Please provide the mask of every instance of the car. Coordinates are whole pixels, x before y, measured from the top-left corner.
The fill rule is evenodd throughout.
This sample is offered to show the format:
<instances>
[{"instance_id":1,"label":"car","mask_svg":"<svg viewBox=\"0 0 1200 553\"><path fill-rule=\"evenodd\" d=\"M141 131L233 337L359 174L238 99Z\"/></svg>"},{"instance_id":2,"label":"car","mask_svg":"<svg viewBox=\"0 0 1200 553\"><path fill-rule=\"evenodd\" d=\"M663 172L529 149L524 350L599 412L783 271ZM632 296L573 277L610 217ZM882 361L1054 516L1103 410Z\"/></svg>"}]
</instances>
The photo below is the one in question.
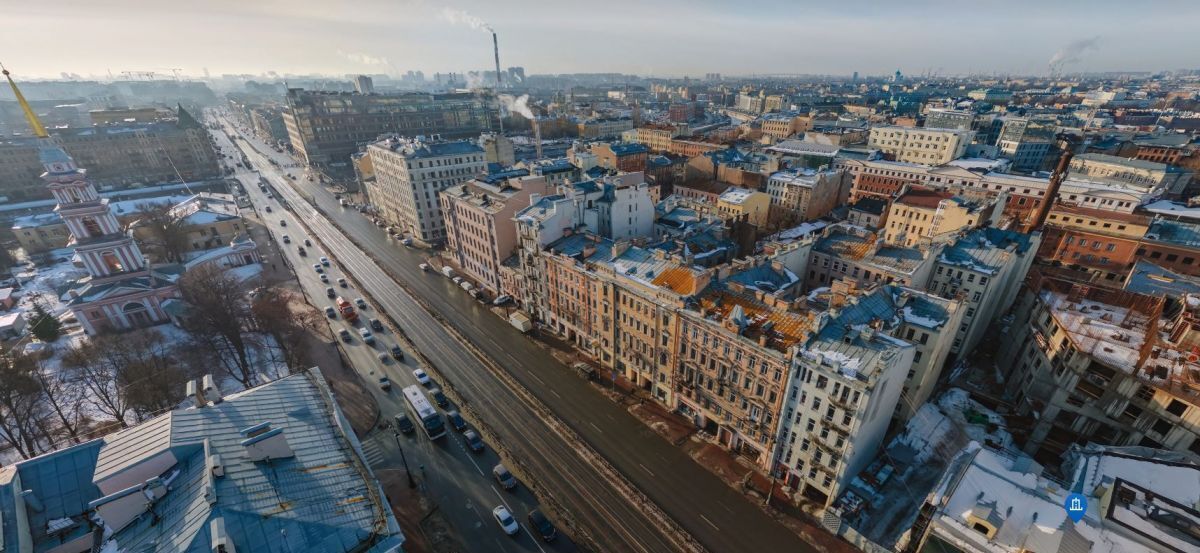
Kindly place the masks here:
<instances>
[{"instance_id":1,"label":"car","mask_svg":"<svg viewBox=\"0 0 1200 553\"><path fill-rule=\"evenodd\" d=\"M310 239L306 238L304 241L305 246L307 246L311 247L312 245L312 243Z\"/></svg>"},{"instance_id":2,"label":"car","mask_svg":"<svg viewBox=\"0 0 1200 553\"><path fill-rule=\"evenodd\" d=\"M286 234L283 234L281 238L283 243L288 244L292 243L291 242L290 236Z\"/></svg>"},{"instance_id":3,"label":"car","mask_svg":"<svg viewBox=\"0 0 1200 553\"><path fill-rule=\"evenodd\" d=\"M391 347L390 353L392 357L398 360L404 360L404 355L402 350L399 345L395 345Z\"/></svg>"},{"instance_id":4,"label":"car","mask_svg":"<svg viewBox=\"0 0 1200 553\"><path fill-rule=\"evenodd\" d=\"M382 364L386 365L391 363L391 357L385 352L380 352L377 354L377 358L380 362Z\"/></svg>"},{"instance_id":5,"label":"car","mask_svg":"<svg viewBox=\"0 0 1200 553\"><path fill-rule=\"evenodd\" d=\"M375 339L370 329L366 328L360 328L359 331L360 336L365 343L369 345L374 344Z\"/></svg>"},{"instance_id":6,"label":"car","mask_svg":"<svg viewBox=\"0 0 1200 553\"><path fill-rule=\"evenodd\" d=\"M415 430L415 426L407 414L403 412L395 415L394 419L396 427L401 433L407 434L411 433Z\"/></svg>"},{"instance_id":7,"label":"car","mask_svg":"<svg viewBox=\"0 0 1200 553\"><path fill-rule=\"evenodd\" d=\"M314 264L313 267L316 273L324 273L324 271L323 267L319 264Z\"/></svg>"},{"instance_id":8,"label":"car","mask_svg":"<svg viewBox=\"0 0 1200 553\"><path fill-rule=\"evenodd\" d=\"M307 256L307 252L305 248L302 246L297 248L298 254L303 257Z\"/></svg>"},{"instance_id":9,"label":"car","mask_svg":"<svg viewBox=\"0 0 1200 553\"><path fill-rule=\"evenodd\" d=\"M327 274L321 272L320 276L320 280L324 283L329 283L329 278Z\"/></svg>"},{"instance_id":10,"label":"car","mask_svg":"<svg viewBox=\"0 0 1200 553\"><path fill-rule=\"evenodd\" d=\"M346 279L344 278L338 278L337 281L338 285L343 288L347 288L348 287L348 283Z\"/></svg>"},{"instance_id":11,"label":"car","mask_svg":"<svg viewBox=\"0 0 1200 553\"><path fill-rule=\"evenodd\" d=\"M383 324L380 320L376 318L372 318L369 322L370 326L374 331L381 332L384 330Z\"/></svg>"},{"instance_id":12,"label":"car","mask_svg":"<svg viewBox=\"0 0 1200 553\"><path fill-rule=\"evenodd\" d=\"M430 378L427 374L423 369L418 368L412 371L413 376L417 380L419 384L428 386L432 382Z\"/></svg>"},{"instance_id":13,"label":"car","mask_svg":"<svg viewBox=\"0 0 1200 553\"><path fill-rule=\"evenodd\" d=\"M437 405L442 408L445 408L449 406L449 401L440 388L435 388L429 389L429 394L434 400Z\"/></svg>"},{"instance_id":14,"label":"car","mask_svg":"<svg viewBox=\"0 0 1200 553\"><path fill-rule=\"evenodd\" d=\"M511 301L512 297L506 294L505 295L501 295L494 299L492 302L493 305L498 306L502 305Z\"/></svg>"},{"instance_id":15,"label":"car","mask_svg":"<svg viewBox=\"0 0 1200 553\"><path fill-rule=\"evenodd\" d=\"M354 300L355 303L359 309L363 309L364 310L368 308L368 306L366 302L363 298L359 297Z\"/></svg>"},{"instance_id":16,"label":"car","mask_svg":"<svg viewBox=\"0 0 1200 553\"><path fill-rule=\"evenodd\" d=\"M557 535L556 530L553 525L546 516L537 509L533 509L528 514L527 519L531 528L540 535L543 541L550 542L554 540Z\"/></svg>"},{"instance_id":17,"label":"car","mask_svg":"<svg viewBox=\"0 0 1200 553\"><path fill-rule=\"evenodd\" d=\"M270 205L266 205L268 206L265 206L265 212L270 213L274 212L273 211L272 207Z\"/></svg>"},{"instance_id":18,"label":"car","mask_svg":"<svg viewBox=\"0 0 1200 553\"><path fill-rule=\"evenodd\" d=\"M516 487L517 481L510 471L502 464L498 464L491 470L494 477L503 489L510 490Z\"/></svg>"},{"instance_id":19,"label":"car","mask_svg":"<svg viewBox=\"0 0 1200 553\"><path fill-rule=\"evenodd\" d=\"M325 309L326 316L332 319L337 319L337 312L335 308L331 306L327 306Z\"/></svg>"},{"instance_id":20,"label":"car","mask_svg":"<svg viewBox=\"0 0 1200 553\"><path fill-rule=\"evenodd\" d=\"M463 439L468 448L475 453L481 453L484 449L484 444L478 433L474 430L468 430L463 433Z\"/></svg>"},{"instance_id":21,"label":"car","mask_svg":"<svg viewBox=\"0 0 1200 553\"><path fill-rule=\"evenodd\" d=\"M516 534L520 531L520 526L513 517L510 511L503 504L494 508L492 512L495 519L505 533L511 536Z\"/></svg>"},{"instance_id":22,"label":"car","mask_svg":"<svg viewBox=\"0 0 1200 553\"><path fill-rule=\"evenodd\" d=\"M401 242L404 246L408 247L412 247L413 242L412 238L404 238Z\"/></svg>"},{"instance_id":23,"label":"car","mask_svg":"<svg viewBox=\"0 0 1200 553\"><path fill-rule=\"evenodd\" d=\"M452 410L445 413L446 418L452 428L460 432L464 431L467 427L467 424L461 415L457 410Z\"/></svg>"},{"instance_id":24,"label":"car","mask_svg":"<svg viewBox=\"0 0 1200 553\"><path fill-rule=\"evenodd\" d=\"M320 264L328 268L331 264L330 260L326 257L320 257L319 260Z\"/></svg>"},{"instance_id":25,"label":"car","mask_svg":"<svg viewBox=\"0 0 1200 553\"><path fill-rule=\"evenodd\" d=\"M451 279L454 284L458 285L459 284L463 281L462 277L458 276L455 276Z\"/></svg>"},{"instance_id":26,"label":"car","mask_svg":"<svg viewBox=\"0 0 1200 553\"><path fill-rule=\"evenodd\" d=\"M281 219L279 223L281 227L286 227L287 225L287 224L286 220Z\"/></svg>"},{"instance_id":27,"label":"car","mask_svg":"<svg viewBox=\"0 0 1200 553\"><path fill-rule=\"evenodd\" d=\"M352 337L350 333L347 329L344 328L339 330L338 334L341 340L346 343L350 343L352 341Z\"/></svg>"},{"instance_id":28,"label":"car","mask_svg":"<svg viewBox=\"0 0 1200 553\"><path fill-rule=\"evenodd\" d=\"M336 291L331 287L327 287L326 290L327 297L332 298L336 297Z\"/></svg>"},{"instance_id":29,"label":"car","mask_svg":"<svg viewBox=\"0 0 1200 553\"><path fill-rule=\"evenodd\" d=\"M378 379L378 384L381 389L385 391L390 390L391 386L390 379L386 376L380 376Z\"/></svg>"},{"instance_id":30,"label":"car","mask_svg":"<svg viewBox=\"0 0 1200 553\"><path fill-rule=\"evenodd\" d=\"M426 263L420 263L418 267L419 267L420 270L424 271L428 271L430 266Z\"/></svg>"}]
</instances>

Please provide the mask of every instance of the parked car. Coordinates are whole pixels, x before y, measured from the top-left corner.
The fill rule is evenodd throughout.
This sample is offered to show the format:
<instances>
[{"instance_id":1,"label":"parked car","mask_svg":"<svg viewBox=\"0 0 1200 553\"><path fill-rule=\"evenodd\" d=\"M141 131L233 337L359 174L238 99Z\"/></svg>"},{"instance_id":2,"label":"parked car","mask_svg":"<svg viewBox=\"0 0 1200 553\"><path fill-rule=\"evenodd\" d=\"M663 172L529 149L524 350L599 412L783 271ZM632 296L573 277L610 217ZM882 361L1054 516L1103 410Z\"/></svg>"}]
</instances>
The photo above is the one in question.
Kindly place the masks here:
<instances>
[{"instance_id":1,"label":"parked car","mask_svg":"<svg viewBox=\"0 0 1200 553\"><path fill-rule=\"evenodd\" d=\"M312 243L310 239L306 238L303 243L307 246L311 247L312 245Z\"/></svg>"},{"instance_id":2,"label":"parked car","mask_svg":"<svg viewBox=\"0 0 1200 553\"><path fill-rule=\"evenodd\" d=\"M321 257L319 260L321 264L322 265L327 267L331 265L330 260L326 257Z\"/></svg>"},{"instance_id":3,"label":"parked car","mask_svg":"<svg viewBox=\"0 0 1200 553\"><path fill-rule=\"evenodd\" d=\"M457 285L459 284L463 281L462 277L459 276L455 276L451 278L452 282Z\"/></svg>"},{"instance_id":4,"label":"parked car","mask_svg":"<svg viewBox=\"0 0 1200 553\"><path fill-rule=\"evenodd\" d=\"M281 219L279 224L280 224L281 227L286 227L287 225L287 224L286 220Z\"/></svg>"},{"instance_id":5,"label":"parked car","mask_svg":"<svg viewBox=\"0 0 1200 553\"><path fill-rule=\"evenodd\" d=\"M444 408L448 407L449 403L448 399L440 389L435 387L429 390L429 393L439 407Z\"/></svg>"},{"instance_id":6,"label":"parked car","mask_svg":"<svg viewBox=\"0 0 1200 553\"><path fill-rule=\"evenodd\" d=\"M409 418L406 413L402 412L394 416L396 428L401 432L405 434L411 433L415 430L415 426Z\"/></svg>"},{"instance_id":7,"label":"parked car","mask_svg":"<svg viewBox=\"0 0 1200 553\"><path fill-rule=\"evenodd\" d=\"M492 302L493 305L498 306L502 305L512 300L511 296L504 294L506 295L501 295L494 299Z\"/></svg>"},{"instance_id":8,"label":"parked car","mask_svg":"<svg viewBox=\"0 0 1200 553\"><path fill-rule=\"evenodd\" d=\"M493 476L502 487L503 489L510 490L516 487L517 483L516 479L506 467L502 464L497 464L492 471Z\"/></svg>"},{"instance_id":9,"label":"parked car","mask_svg":"<svg viewBox=\"0 0 1200 553\"><path fill-rule=\"evenodd\" d=\"M373 330L380 332L384 329L382 322L376 318L371 318L370 321L370 325Z\"/></svg>"},{"instance_id":10,"label":"parked car","mask_svg":"<svg viewBox=\"0 0 1200 553\"><path fill-rule=\"evenodd\" d=\"M337 319L337 312L335 308L331 306L327 306L325 309L326 316L332 319Z\"/></svg>"},{"instance_id":11,"label":"parked car","mask_svg":"<svg viewBox=\"0 0 1200 553\"><path fill-rule=\"evenodd\" d=\"M418 368L412 371L413 375L419 384L428 386L431 382L431 379L423 369Z\"/></svg>"},{"instance_id":12,"label":"parked car","mask_svg":"<svg viewBox=\"0 0 1200 553\"><path fill-rule=\"evenodd\" d=\"M270 213L273 211L271 206L270 205L266 205L268 206L265 206L265 212ZM265 192L265 189L264 190Z\"/></svg>"},{"instance_id":13,"label":"parked car","mask_svg":"<svg viewBox=\"0 0 1200 553\"><path fill-rule=\"evenodd\" d=\"M397 345L393 345L390 351L392 357L398 360L404 360L404 355L402 349Z\"/></svg>"},{"instance_id":14,"label":"parked car","mask_svg":"<svg viewBox=\"0 0 1200 553\"><path fill-rule=\"evenodd\" d=\"M290 236L286 234L283 234L281 238L283 243L288 244L292 243L291 242Z\"/></svg>"},{"instance_id":15,"label":"parked car","mask_svg":"<svg viewBox=\"0 0 1200 553\"><path fill-rule=\"evenodd\" d=\"M373 345L375 341L374 336L369 328L360 328L359 331L360 336L364 342L369 345Z\"/></svg>"},{"instance_id":16,"label":"parked car","mask_svg":"<svg viewBox=\"0 0 1200 553\"><path fill-rule=\"evenodd\" d=\"M302 246L297 248L298 254L303 257L307 256L307 252L305 248Z\"/></svg>"},{"instance_id":17,"label":"parked car","mask_svg":"<svg viewBox=\"0 0 1200 553\"><path fill-rule=\"evenodd\" d=\"M382 364L386 365L391 363L391 359L387 352L380 352L377 354L377 358Z\"/></svg>"},{"instance_id":18,"label":"parked car","mask_svg":"<svg viewBox=\"0 0 1200 553\"><path fill-rule=\"evenodd\" d=\"M467 424L461 415L457 410L452 410L445 413L446 418L452 428L457 431L462 432L467 428Z\"/></svg>"},{"instance_id":19,"label":"parked car","mask_svg":"<svg viewBox=\"0 0 1200 553\"><path fill-rule=\"evenodd\" d=\"M519 532L520 527L513 517L509 510L503 505L493 508L493 514L495 519L505 533L511 536Z\"/></svg>"},{"instance_id":20,"label":"parked car","mask_svg":"<svg viewBox=\"0 0 1200 553\"><path fill-rule=\"evenodd\" d=\"M347 288L348 286L347 280L344 278L338 278L337 281L338 285L343 288Z\"/></svg>"},{"instance_id":21,"label":"parked car","mask_svg":"<svg viewBox=\"0 0 1200 553\"><path fill-rule=\"evenodd\" d=\"M420 263L418 266L420 270L424 271L428 271L430 266L426 263Z\"/></svg>"},{"instance_id":22,"label":"parked car","mask_svg":"<svg viewBox=\"0 0 1200 553\"><path fill-rule=\"evenodd\" d=\"M542 539L547 542L553 541L557 535L556 530L553 525L544 514L537 509L534 509L529 512L527 517L529 524L533 531L537 532Z\"/></svg>"},{"instance_id":23,"label":"parked car","mask_svg":"<svg viewBox=\"0 0 1200 553\"><path fill-rule=\"evenodd\" d=\"M378 384L382 390L386 391L390 390L391 386L390 379L386 376L380 376L378 379Z\"/></svg>"},{"instance_id":24,"label":"parked car","mask_svg":"<svg viewBox=\"0 0 1200 553\"><path fill-rule=\"evenodd\" d=\"M336 291L331 287L327 287L326 289L327 297L332 298L336 297Z\"/></svg>"},{"instance_id":25,"label":"parked car","mask_svg":"<svg viewBox=\"0 0 1200 553\"><path fill-rule=\"evenodd\" d=\"M344 328L339 330L338 334L341 340L346 343L350 343L352 339L350 332Z\"/></svg>"},{"instance_id":26,"label":"parked car","mask_svg":"<svg viewBox=\"0 0 1200 553\"><path fill-rule=\"evenodd\" d=\"M315 272L320 273L324 273L324 270L322 266L318 263L313 265Z\"/></svg>"},{"instance_id":27,"label":"parked car","mask_svg":"<svg viewBox=\"0 0 1200 553\"><path fill-rule=\"evenodd\" d=\"M321 281L324 283L329 283L329 278L327 274L323 273L322 272L319 276Z\"/></svg>"},{"instance_id":28,"label":"parked car","mask_svg":"<svg viewBox=\"0 0 1200 553\"><path fill-rule=\"evenodd\" d=\"M410 238L404 238L401 242L404 246L409 247L411 247L414 241Z\"/></svg>"},{"instance_id":29,"label":"parked car","mask_svg":"<svg viewBox=\"0 0 1200 553\"><path fill-rule=\"evenodd\" d=\"M478 453L483 451L484 447L484 443L477 433L473 430L468 430L463 433L463 438L465 443L472 452Z\"/></svg>"}]
</instances>

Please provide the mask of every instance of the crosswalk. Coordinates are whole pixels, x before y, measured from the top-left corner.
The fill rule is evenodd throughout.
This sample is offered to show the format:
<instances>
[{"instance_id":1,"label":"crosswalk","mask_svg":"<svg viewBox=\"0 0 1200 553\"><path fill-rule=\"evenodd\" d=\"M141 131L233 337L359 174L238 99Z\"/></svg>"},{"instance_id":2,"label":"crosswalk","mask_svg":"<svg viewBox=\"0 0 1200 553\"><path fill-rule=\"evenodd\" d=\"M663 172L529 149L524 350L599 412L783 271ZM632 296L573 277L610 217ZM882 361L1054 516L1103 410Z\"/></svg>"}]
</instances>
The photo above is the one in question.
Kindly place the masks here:
<instances>
[{"instance_id":1,"label":"crosswalk","mask_svg":"<svg viewBox=\"0 0 1200 553\"><path fill-rule=\"evenodd\" d=\"M386 461L386 456L382 448L375 439L367 439L362 442L364 456L367 464L373 468L377 468Z\"/></svg>"}]
</instances>

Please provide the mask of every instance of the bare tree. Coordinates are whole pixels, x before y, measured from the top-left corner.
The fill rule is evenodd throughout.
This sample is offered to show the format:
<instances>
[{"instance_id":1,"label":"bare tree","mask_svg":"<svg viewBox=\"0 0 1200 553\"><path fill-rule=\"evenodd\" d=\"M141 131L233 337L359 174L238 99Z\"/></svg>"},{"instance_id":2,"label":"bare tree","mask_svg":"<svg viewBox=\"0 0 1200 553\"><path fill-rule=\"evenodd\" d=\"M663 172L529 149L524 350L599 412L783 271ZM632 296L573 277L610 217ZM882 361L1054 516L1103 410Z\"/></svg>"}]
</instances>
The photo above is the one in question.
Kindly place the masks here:
<instances>
[{"instance_id":1,"label":"bare tree","mask_svg":"<svg viewBox=\"0 0 1200 553\"><path fill-rule=\"evenodd\" d=\"M184 399L186 383L191 373L175 359L175 353L160 333L151 328L122 335L126 362L117 376L127 403L139 422L176 406Z\"/></svg>"},{"instance_id":2,"label":"bare tree","mask_svg":"<svg viewBox=\"0 0 1200 553\"><path fill-rule=\"evenodd\" d=\"M181 296L188 306L181 324L189 333L195 346L207 354L214 355L221 366L245 387L252 387L256 381L250 357L252 342L249 338L247 330L252 318L249 307L236 281L214 267L203 267L185 274L180 280Z\"/></svg>"},{"instance_id":3,"label":"bare tree","mask_svg":"<svg viewBox=\"0 0 1200 553\"><path fill-rule=\"evenodd\" d=\"M70 384L69 380L60 375L53 374L44 367L40 366L34 373L42 392L45 406L48 412L49 418L55 419L61 427L60 434L77 444L82 441L83 409L84 397L79 388Z\"/></svg>"},{"instance_id":4,"label":"bare tree","mask_svg":"<svg viewBox=\"0 0 1200 553\"><path fill-rule=\"evenodd\" d=\"M166 204L147 204L138 205L142 213L137 224L146 229L147 235L143 241L149 253L166 262L182 262L184 254L188 251L189 240L186 222L183 218L172 212L171 206Z\"/></svg>"},{"instance_id":5,"label":"bare tree","mask_svg":"<svg viewBox=\"0 0 1200 553\"><path fill-rule=\"evenodd\" d=\"M28 459L44 452L43 441L46 437L40 420L42 392L35 376L37 369L33 359L9 350L0 350L0 439L24 458Z\"/></svg>"},{"instance_id":6,"label":"bare tree","mask_svg":"<svg viewBox=\"0 0 1200 553\"><path fill-rule=\"evenodd\" d=\"M291 372L304 369L312 364L312 357L308 342L321 320L297 294L277 287L262 289L251 305L252 322L256 330L271 338L281 355L283 362Z\"/></svg>"},{"instance_id":7,"label":"bare tree","mask_svg":"<svg viewBox=\"0 0 1200 553\"><path fill-rule=\"evenodd\" d=\"M90 403L96 410L113 419L122 427L128 427L130 422L130 407L121 388L120 374L125 363L122 341L125 335L119 334L101 334L90 339L65 353L62 364L73 372L71 382L77 385Z\"/></svg>"}]
</instances>

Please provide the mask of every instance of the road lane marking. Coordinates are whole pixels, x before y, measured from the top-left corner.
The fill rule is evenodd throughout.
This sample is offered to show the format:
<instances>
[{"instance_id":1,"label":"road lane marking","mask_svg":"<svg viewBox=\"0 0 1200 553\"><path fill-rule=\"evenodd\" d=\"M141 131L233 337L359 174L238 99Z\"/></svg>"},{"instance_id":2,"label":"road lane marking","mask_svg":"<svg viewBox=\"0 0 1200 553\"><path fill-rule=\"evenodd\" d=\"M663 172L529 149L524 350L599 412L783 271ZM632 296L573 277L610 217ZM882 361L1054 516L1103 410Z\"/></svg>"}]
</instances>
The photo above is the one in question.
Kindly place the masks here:
<instances>
[{"instance_id":1,"label":"road lane marking","mask_svg":"<svg viewBox=\"0 0 1200 553\"><path fill-rule=\"evenodd\" d=\"M540 543L541 539L540 535L533 533L527 525L521 524L524 528L526 532L532 539L534 543L542 553L546 553Z\"/></svg>"},{"instance_id":2,"label":"road lane marking","mask_svg":"<svg viewBox=\"0 0 1200 553\"><path fill-rule=\"evenodd\" d=\"M645 471L653 477L654 477L654 473L648 469L644 464L638 463L639 466Z\"/></svg>"},{"instance_id":3,"label":"road lane marking","mask_svg":"<svg viewBox=\"0 0 1200 553\"><path fill-rule=\"evenodd\" d=\"M545 386L545 383L542 378L541 378L536 374L532 372L529 372L530 376L536 380L543 386Z\"/></svg>"},{"instance_id":4,"label":"road lane marking","mask_svg":"<svg viewBox=\"0 0 1200 553\"><path fill-rule=\"evenodd\" d=\"M601 429L593 423L589 421L588 424L593 427L596 431L603 433L603 430Z\"/></svg>"},{"instance_id":5,"label":"road lane marking","mask_svg":"<svg viewBox=\"0 0 1200 553\"><path fill-rule=\"evenodd\" d=\"M720 531L720 528L705 516L703 514L699 514L700 518L701 518L715 529L719 531Z\"/></svg>"},{"instance_id":6,"label":"road lane marking","mask_svg":"<svg viewBox=\"0 0 1200 553\"><path fill-rule=\"evenodd\" d=\"M556 390L550 389L550 392L554 395L560 399L562 399L562 397Z\"/></svg>"}]
</instances>

